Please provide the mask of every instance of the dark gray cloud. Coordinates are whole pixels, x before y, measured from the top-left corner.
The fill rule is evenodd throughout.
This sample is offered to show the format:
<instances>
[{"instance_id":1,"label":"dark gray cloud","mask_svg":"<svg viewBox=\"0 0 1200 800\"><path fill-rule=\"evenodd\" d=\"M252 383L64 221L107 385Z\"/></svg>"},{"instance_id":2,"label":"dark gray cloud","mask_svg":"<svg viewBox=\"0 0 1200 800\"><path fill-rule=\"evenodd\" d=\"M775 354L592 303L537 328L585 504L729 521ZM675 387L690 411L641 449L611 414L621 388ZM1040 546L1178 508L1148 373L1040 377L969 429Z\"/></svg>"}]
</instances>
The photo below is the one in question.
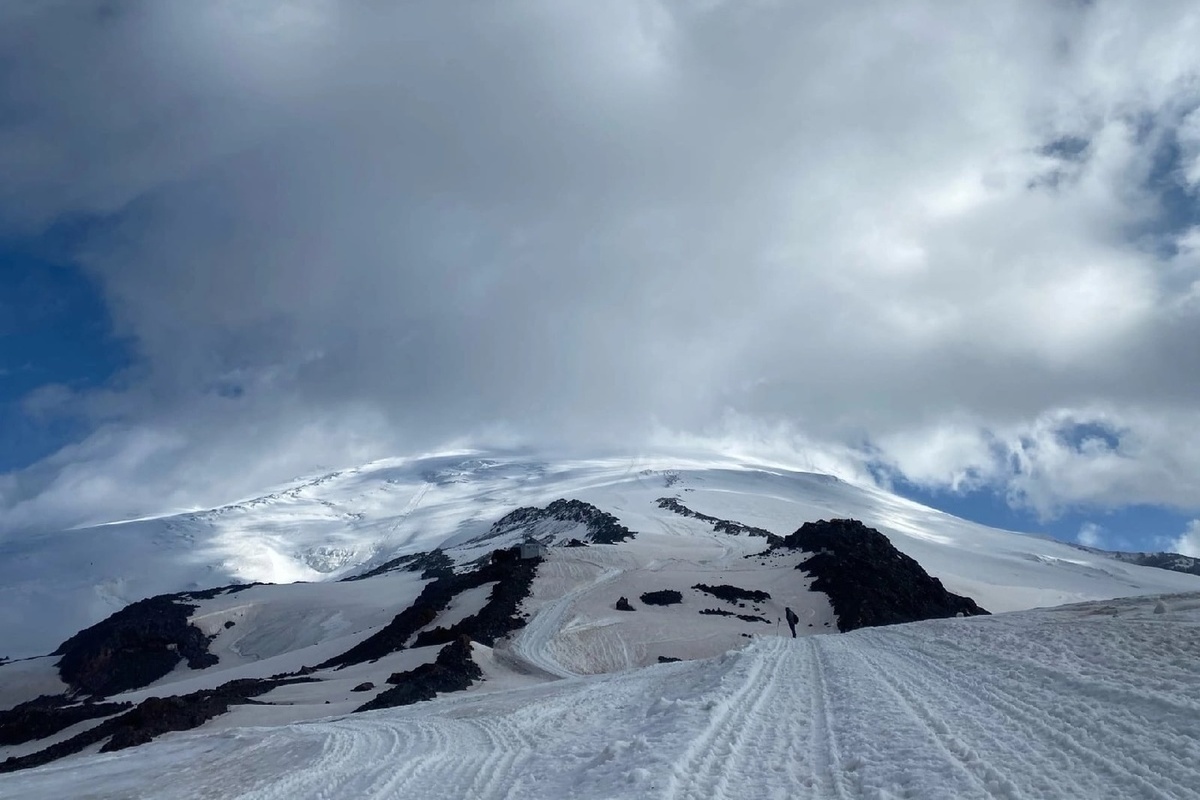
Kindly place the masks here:
<instances>
[{"instance_id":1,"label":"dark gray cloud","mask_svg":"<svg viewBox=\"0 0 1200 800\"><path fill-rule=\"evenodd\" d=\"M386 4L275 0L261 3L17 2L0 10L0 226L10 233L34 234L64 220L88 220L75 257L101 283L120 332L133 340L138 364L108 390L54 401L94 420L94 436L0 486L4 518L17 525L55 517L71 495L80 515L113 515L161 502L196 503L301 469L458 440L598 443L633 446L694 435L791 443L852 467L857 447L919 484L995 483L1048 514L1070 503L1155 502L1194 507L1200 470L1200 305L1197 219L1180 209L1199 183L1197 12L1190 3L1053 5L950 9L939 3L853 5L631 2L596 3ZM1059 446L1062 420L1110 423L1126 433L1106 452ZM1174 141L1171 193L1164 189L1160 142Z\"/></svg>"}]
</instances>

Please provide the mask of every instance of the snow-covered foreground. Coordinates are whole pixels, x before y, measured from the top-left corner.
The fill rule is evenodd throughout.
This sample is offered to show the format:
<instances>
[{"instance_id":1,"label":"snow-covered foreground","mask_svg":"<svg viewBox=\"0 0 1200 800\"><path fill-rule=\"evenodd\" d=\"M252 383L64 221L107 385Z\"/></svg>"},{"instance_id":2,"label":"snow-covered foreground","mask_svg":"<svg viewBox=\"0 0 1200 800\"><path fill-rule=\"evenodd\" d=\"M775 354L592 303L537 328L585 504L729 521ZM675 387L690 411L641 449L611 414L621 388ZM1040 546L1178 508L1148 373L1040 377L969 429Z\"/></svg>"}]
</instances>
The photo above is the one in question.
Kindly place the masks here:
<instances>
[{"instance_id":1,"label":"snow-covered foreground","mask_svg":"<svg viewBox=\"0 0 1200 800\"><path fill-rule=\"evenodd\" d=\"M79 756L41 769L0 776L0 797L193 797L604 798L1016 798L1187 798L1200 793L1200 594L1167 597L1161 609L1153 598L1128 599L983 618L939 621L798 639L761 637L742 650L705 661L663 665L599 677L575 678L520 689L453 696L412 707L274 728L247 728L173 736L122 754Z\"/></svg>"}]
</instances>

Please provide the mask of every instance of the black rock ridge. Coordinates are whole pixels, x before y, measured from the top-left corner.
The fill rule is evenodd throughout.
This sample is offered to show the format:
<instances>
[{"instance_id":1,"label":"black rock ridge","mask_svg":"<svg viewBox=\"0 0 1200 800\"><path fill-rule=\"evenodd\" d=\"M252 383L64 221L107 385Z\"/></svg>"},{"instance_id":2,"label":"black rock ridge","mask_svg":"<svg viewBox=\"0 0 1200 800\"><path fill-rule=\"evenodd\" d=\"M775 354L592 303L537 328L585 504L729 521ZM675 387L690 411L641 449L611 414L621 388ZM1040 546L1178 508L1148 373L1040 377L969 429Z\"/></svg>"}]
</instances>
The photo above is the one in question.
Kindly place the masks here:
<instances>
[{"instance_id":1,"label":"black rock ridge","mask_svg":"<svg viewBox=\"0 0 1200 800\"><path fill-rule=\"evenodd\" d=\"M655 502L660 509L668 510L681 516L692 518L711 524L716 532L734 535L745 535L764 538L773 544L778 543L783 538L762 528L745 524L734 520L725 520L695 511L682 504L677 497L662 497Z\"/></svg>"},{"instance_id":2,"label":"black rock ridge","mask_svg":"<svg viewBox=\"0 0 1200 800\"><path fill-rule=\"evenodd\" d=\"M853 519L834 519L805 524L774 547L805 551L813 554L797 567L815 578L812 588L828 595L838 619L838 629L844 632L866 627L887 625L931 619L989 614L970 598L948 592L937 578L931 576L913 559L897 550L882 533Z\"/></svg>"},{"instance_id":3,"label":"black rock ridge","mask_svg":"<svg viewBox=\"0 0 1200 800\"><path fill-rule=\"evenodd\" d=\"M498 639L523 626L526 621L517 614L520 603L528 596L540 558L520 559L519 548L493 551L486 563L470 572L442 574L424 587L418 598L382 629L346 652L319 665L320 668L342 667L374 660L409 646L409 639L417 635L411 646L443 644L463 635L490 646ZM495 582L485 606L477 613L448 628L439 627L416 634L435 620L457 595L467 590Z\"/></svg>"},{"instance_id":4,"label":"black rock ridge","mask_svg":"<svg viewBox=\"0 0 1200 800\"><path fill-rule=\"evenodd\" d=\"M548 521L583 524L587 527L586 541L595 544L615 544L635 537L635 533L619 522L616 517L588 503L573 499L557 499L544 508L524 507L514 510L493 524L489 532L473 541L482 541ZM549 545L554 542L542 542Z\"/></svg>"},{"instance_id":5,"label":"black rock ridge","mask_svg":"<svg viewBox=\"0 0 1200 800\"><path fill-rule=\"evenodd\" d=\"M441 649L433 663L421 665L411 670L391 675L387 682L393 686L358 708L357 712L402 706L433 699L438 693L462 691L482 677L482 671L472 658L470 638L461 635Z\"/></svg>"}]
</instances>

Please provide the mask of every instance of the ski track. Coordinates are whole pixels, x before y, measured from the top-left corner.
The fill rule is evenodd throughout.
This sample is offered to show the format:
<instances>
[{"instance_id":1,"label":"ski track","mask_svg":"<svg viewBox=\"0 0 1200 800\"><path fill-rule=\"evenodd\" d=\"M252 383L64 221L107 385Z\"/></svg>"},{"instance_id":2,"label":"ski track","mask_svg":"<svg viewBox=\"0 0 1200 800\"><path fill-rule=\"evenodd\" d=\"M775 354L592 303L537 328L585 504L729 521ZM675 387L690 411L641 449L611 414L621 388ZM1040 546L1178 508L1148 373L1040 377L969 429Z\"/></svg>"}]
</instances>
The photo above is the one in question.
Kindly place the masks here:
<instances>
[{"instance_id":1,"label":"ski track","mask_svg":"<svg viewBox=\"0 0 1200 800\"><path fill-rule=\"evenodd\" d=\"M250 800L305 798L469 798L473 800L600 798L819 800L994 800L1090 798L1200 798L1200 717L1196 713L1195 624L1171 627L1144 620L1116 623L1025 616L1024 620L955 620L804 638L760 637L749 648L706 661L668 664L604 676L574 677L513 690L461 694L414 706L283 727L178 735L130 752L78 759L0 778L0 797L238 797ZM528 652L537 657L569 614L571 596L537 613ZM620 573L611 569L580 589L584 592Z\"/></svg>"},{"instance_id":2,"label":"ski track","mask_svg":"<svg viewBox=\"0 0 1200 800\"><path fill-rule=\"evenodd\" d=\"M1049 740L1058 746L1049 752L1073 754L1075 762L1089 765L1098 778L1088 795L1092 797L1142 796L1155 798L1200 796L1200 771L1195 765L1200 758L1200 717L1193 709L1194 698L1182 695L1174 702L1160 695L1148 695L1124 675L1094 664L1064 662L1062 669L1014 667L1018 660L985 651L977 656L998 678L977 689L1005 718L1010 727L1022 731L1024 741ZM911 646L905 653L910 662L926 673L944 675L954 668L964 669L965 654L956 648L931 659L919 642L910 639ZM1137 746L1136 753L1110 746L1113 736ZM1077 670L1084 667L1096 670L1093 680L1080 681Z\"/></svg>"},{"instance_id":3,"label":"ski track","mask_svg":"<svg viewBox=\"0 0 1200 800\"><path fill-rule=\"evenodd\" d=\"M1016 797L1015 786L955 735L941 715L933 713L922 699L920 690L914 690L916 683L906 675L895 671L881 660L869 655L866 648L856 650L853 655L869 668L876 678L895 698L898 704L944 755L947 763L959 769L977 790L971 795L989 798ZM932 687L936 698L939 687Z\"/></svg>"},{"instance_id":4,"label":"ski track","mask_svg":"<svg viewBox=\"0 0 1200 800\"><path fill-rule=\"evenodd\" d=\"M561 678L574 677L579 675L558 662L553 653L552 641L563 627L572 605L581 595L617 578L623 571L618 568L612 568L605 571L590 582L577 587L539 609L513 641L511 651L539 669Z\"/></svg>"},{"instance_id":5,"label":"ski track","mask_svg":"<svg viewBox=\"0 0 1200 800\"><path fill-rule=\"evenodd\" d=\"M808 647L812 678L809 688L811 714L814 722L809 743L809 753L814 762L807 774L801 769L793 770L796 784L812 788L814 797L828 797L843 800L848 797L840 771L841 759L837 736L832 731L829 704L829 692L820 637L813 637L805 641Z\"/></svg>"},{"instance_id":6,"label":"ski track","mask_svg":"<svg viewBox=\"0 0 1200 800\"><path fill-rule=\"evenodd\" d=\"M731 775L738 774L746 756L746 737L758 732L766 723L766 716L763 712L765 703L777 688L776 677L787 656L777 643L771 643L768 657L752 659L737 690L717 700L706 700L713 706L713 712L706 726L677 763L666 795L673 800L692 800L704 798L744 797L740 791L731 795L726 792Z\"/></svg>"},{"instance_id":7,"label":"ski track","mask_svg":"<svg viewBox=\"0 0 1200 800\"><path fill-rule=\"evenodd\" d=\"M424 499L434 484L427 481L422 483L403 509L397 515L394 521L388 529L388 536L394 534L412 515L421 505ZM408 537L408 543L420 535L416 533Z\"/></svg>"},{"instance_id":8,"label":"ski track","mask_svg":"<svg viewBox=\"0 0 1200 800\"><path fill-rule=\"evenodd\" d=\"M1193 796L1194 790L1170 778L1169 774L1158 774L1139 759L1153 757L1154 748L1139 751L1139 758L1110 747L1099 750L1092 731L1098 728L1109 734L1114 731L1134 733L1141 739L1156 738L1156 731L1144 724L1131 731L1119 718L1102 707L1092 706L1082 709L1073 708L1071 702L1065 705L1060 692L1046 692L1043 685L1026 680L1016 688L1003 685L981 686L979 690L1008 720L1010 724L1036 740L1052 743L1060 752L1076 754L1076 763L1084 763L1108 779L1096 784L1094 797L1126 797L1135 788L1134 796L1153 798L1169 798Z\"/></svg>"}]
</instances>

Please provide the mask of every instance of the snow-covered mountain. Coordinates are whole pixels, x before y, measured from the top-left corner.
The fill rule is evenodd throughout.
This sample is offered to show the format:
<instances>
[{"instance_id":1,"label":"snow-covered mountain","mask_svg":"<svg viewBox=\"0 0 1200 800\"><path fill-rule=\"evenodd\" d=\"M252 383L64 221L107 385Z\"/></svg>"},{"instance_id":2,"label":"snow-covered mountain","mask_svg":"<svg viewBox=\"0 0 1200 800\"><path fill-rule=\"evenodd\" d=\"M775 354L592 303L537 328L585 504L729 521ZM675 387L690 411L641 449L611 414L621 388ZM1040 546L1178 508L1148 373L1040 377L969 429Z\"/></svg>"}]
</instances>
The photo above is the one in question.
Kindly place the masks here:
<instances>
[{"instance_id":1,"label":"snow-covered mountain","mask_svg":"<svg viewBox=\"0 0 1200 800\"><path fill-rule=\"evenodd\" d=\"M1110 709L1113 701L1149 702L1115 672L1088 673L1106 636L1125 667L1141 645L1153 650L1132 674L1156 675L1153 704L1170 720L1192 707L1181 682L1197 673L1192 653L1200 593L1198 576L1141 566L1051 540L978 526L881 491L824 476L710 457L562 460L475 453L382 462L311 479L220 509L157 517L5 542L0 557L3 645L19 659L0 665L0 762L23 767L67 757L76 774L51 766L0 777L0 794L74 796L74 775L107 770L96 795L405 796L563 796L562 787L593 780L578 796L905 796L1053 796L1012 773L1029 743L1065 748L1089 708L1136 733L1130 712ZM1073 781L1084 764L1106 762L1115 786L1142 790L1150 773L1110 759L1104 741L1042 760ZM820 636L850 627L964 614L1010 612L1088 601L1072 610L1021 613ZM1070 710L1024 719L1015 684L1027 678ZM137 766L184 756L201 767L183 784L156 783ZM897 741L874 741L872 714L886 714L919 765L903 776ZM94 753L121 749L185 728L139 750L151 761ZM1173 764L1197 744L1172 727L1181 739L1165 758ZM411 765L391 772L352 766L383 758ZM784 610L796 612L801 642L791 642ZM814 742L804 759L785 758L801 740ZM1087 674L1104 678L1099 695L1079 680ZM1175 593L1168 601L1110 599ZM815 520L847 518L857 522L800 527ZM267 757L253 765L241 754L244 746ZM996 692L972 691L963 681L993 684ZM987 742L1001 749L993 761L979 755ZM441 699L400 710L393 707L441 694ZM1001 726L988 735L979 714ZM977 716L956 728L958 711Z\"/></svg>"},{"instance_id":2,"label":"snow-covered mountain","mask_svg":"<svg viewBox=\"0 0 1200 800\"><path fill-rule=\"evenodd\" d=\"M659 498L675 498L694 511L785 535L806 521L835 517L854 517L883 532L952 590L974 598L988 610L1002 611L1135 594L1190 589L1196 581L1118 563L1101 553L1090 553L1066 544L979 526L872 487L852 485L824 475L796 472L704 454L552 461L522 455L462 453L383 461L299 481L249 499L210 510L158 516L36 536L6 536L0 544L0 656L23 657L48 653L69 635L146 596L248 582L284 583L334 581L398 556L486 535L496 521L519 507L539 507L561 498L587 501L637 532L694 535L705 541L727 542L711 525L658 507Z\"/></svg>"},{"instance_id":3,"label":"snow-covered mountain","mask_svg":"<svg viewBox=\"0 0 1200 800\"><path fill-rule=\"evenodd\" d=\"M1078 546L1083 550L1094 553L1098 553L1122 561L1143 566L1147 566L1195 575L1200 575L1200 559L1171 552L1130 552L1108 551Z\"/></svg>"}]
</instances>

